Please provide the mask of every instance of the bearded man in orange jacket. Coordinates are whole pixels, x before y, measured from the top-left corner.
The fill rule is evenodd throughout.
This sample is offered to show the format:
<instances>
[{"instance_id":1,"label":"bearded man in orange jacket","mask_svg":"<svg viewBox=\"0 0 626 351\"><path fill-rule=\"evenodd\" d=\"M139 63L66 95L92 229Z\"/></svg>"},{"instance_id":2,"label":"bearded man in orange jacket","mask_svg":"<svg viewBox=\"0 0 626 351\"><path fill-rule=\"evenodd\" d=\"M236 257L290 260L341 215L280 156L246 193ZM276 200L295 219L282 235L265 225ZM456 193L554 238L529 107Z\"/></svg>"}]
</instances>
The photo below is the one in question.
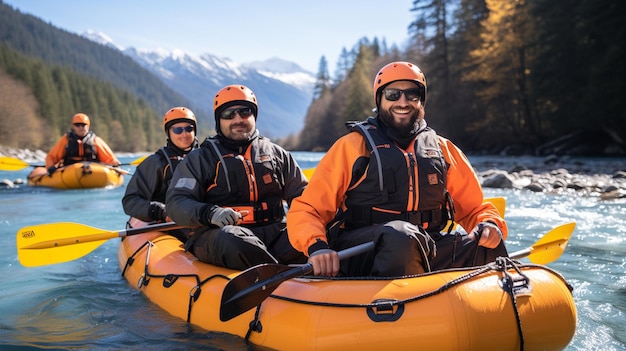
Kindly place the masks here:
<instances>
[{"instance_id":1,"label":"bearded man in orange jacket","mask_svg":"<svg viewBox=\"0 0 626 351\"><path fill-rule=\"evenodd\" d=\"M506 223L492 204L483 202L483 192L477 177L469 161L459 148L427 126L425 119L426 81L424 74L416 65L408 62L393 62L381 68L374 80L374 94L377 115L360 122L348 123L349 133L336 141L319 163L312 178L301 196L294 199L287 215L287 230L291 244L307 255L315 275L336 276L404 276L448 268L480 265L508 255L504 243L507 233ZM336 252L372 240L375 244L373 251L340 261ZM452 220L469 229L469 234L452 230Z\"/></svg>"}]
</instances>

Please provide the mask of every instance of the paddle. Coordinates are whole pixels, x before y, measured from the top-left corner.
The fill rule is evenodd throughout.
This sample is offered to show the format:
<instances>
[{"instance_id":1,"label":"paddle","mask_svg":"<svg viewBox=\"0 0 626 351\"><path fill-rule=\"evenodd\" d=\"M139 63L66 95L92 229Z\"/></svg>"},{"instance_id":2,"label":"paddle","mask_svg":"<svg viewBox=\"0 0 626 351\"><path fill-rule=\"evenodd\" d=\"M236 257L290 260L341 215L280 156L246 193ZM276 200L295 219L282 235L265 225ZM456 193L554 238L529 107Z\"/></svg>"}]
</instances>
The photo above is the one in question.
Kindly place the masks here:
<instances>
[{"instance_id":1,"label":"paddle","mask_svg":"<svg viewBox=\"0 0 626 351\"><path fill-rule=\"evenodd\" d=\"M531 262L544 265L552 262L558 259L562 255L575 228L576 224L575 221L556 227L546 234L536 242L531 247L511 253L509 256L514 259L519 259L527 256Z\"/></svg>"},{"instance_id":2,"label":"paddle","mask_svg":"<svg viewBox=\"0 0 626 351\"><path fill-rule=\"evenodd\" d=\"M22 265L30 267L67 262L81 257L91 252L108 240L114 238L120 238L152 231L177 229L182 227L173 222L169 222L150 225L143 227L112 231L97 228L81 224L66 222L36 225L20 228L16 235L16 242L18 258Z\"/></svg>"},{"instance_id":3,"label":"paddle","mask_svg":"<svg viewBox=\"0 0 626 351\"><path fill-rule=\"evenodd\" d=\"M41 164L40 165L36 164L30 164L17 158L6 156L0 156L0 171L16 171L21 170L28 167L45 167L45 165ZM120 166L138 165L150 155L146 155L136 159L129 163L121 163ZM113 166L110 167L114 168Z\"/></svg>"},{"instance_id":4,"label":"paddle","mask_svg":"<svg viewBox=\"0 0 626 351\"><path fill-rule=\"evenodd\" d=\"M220 310L220 321L227 321L253 308L261 303L283 282L292 278L310 273L312 269L312 265L308 264L293 267L275 264L265 264L250 268L230 280L225 287L222 296ZM534 263L547 264L559 258L563 252L575 228L575 223L573 222L556 227L547 233L531 247L511 254L511 258L516 259L527 257ZM370 242L347 250L358 249L358 253L371 249L374 243ZM339 251L340 259L349 257L344 251ZM359 247L367 245L364 250ZM351 252L350 256L357 254Z\"/></svg>"},{"instance_id":5,"label":"paddle","mask_svg":"<svg viewBox=\"0 0 626 351\"><path fill-rule=\"evenodd\" d=\"M295 277L308 274L312 272L313 266L309 263L301 265L291 266L276 264L263 264L252 267L244 271L229 281L223 291L220 312L220 321L227 321L235 317L261 303L266 298L283 282ZM367 242L338 252L339 259L345 259L367 251L374 247L374 242Z\"/></svg>"},{"instance_id":6,"label":"paddle","mask_svg":"<svg viewBox=\"0 0 626 351\"><path fill-rule=\"evenodd\" d=\"M315 167L307 169L302 170L304 171L303 172L308 179L310 180L315 170Z\"/></svg>"},{"instance_id":7,"label":"paddle","mask_svg":"<svg viewBox=\"0 0 626 351\"><path fill-rule=\"evenodd\" d=\"M129 163L124 163L120 164L120 166L129 165L135 166L138 165L144 161L150 154L146 154L146 155L140 157L134 160Z\"/></svg>"}]
</instances>

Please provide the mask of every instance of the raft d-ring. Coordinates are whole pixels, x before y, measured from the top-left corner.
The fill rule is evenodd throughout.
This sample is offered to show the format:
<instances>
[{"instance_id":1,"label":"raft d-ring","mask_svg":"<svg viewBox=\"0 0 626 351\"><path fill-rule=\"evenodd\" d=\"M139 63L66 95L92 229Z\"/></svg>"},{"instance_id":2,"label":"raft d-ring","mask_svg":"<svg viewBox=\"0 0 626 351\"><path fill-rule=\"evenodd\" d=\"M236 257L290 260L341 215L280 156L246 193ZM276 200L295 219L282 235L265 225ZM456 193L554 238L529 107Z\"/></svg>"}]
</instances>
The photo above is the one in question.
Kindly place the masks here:
<instances>
[{"instance_id":1,"label":"raft d-ring","mask_svg":"<svg viewBox=\"0 0 626 351\"><path fill-rule=\"evenodd\" d=\"M190 297L192 297L194 302L196 302L199 297L200 293L201 293L201 289L199 285L197 285L193 287L190 292Z\"/></svg>"},{"instance_id":2,"label":"raft d-ring","mask_svg":"<svg viewBox=\"0 0 626 351\"><path fill-rule=\"evenodd\" d=\"M88 163L82 165L82 174L84 175L88 175L93 173L93 171L90 164Z\"/></svg>"},{"instance_id":3,"label":"raft d-ring","mask_svg":"<svg viewBox=\"0 0 626 351\"><path fill-rule=\"evenodd\" d=\"M142 286L148 285L149 279L146 279L146 278L145 274L142 274L138 280L137 287L137 289L141 289Z\"/></svg>"},{"instance_id":4,"label":"raft d-ring","mask_svg":"<svg viewBox=\"0 0 626 351\"><path fill-rule=\"evenodd\" d=\"M397 303L397 300L383 299L379 299L372 302L372 306L367 306L367 314L370 319L375 322L391 322L396 321L403 315L405 306L404 307L404 303Z\"/></svg>"},{"instance_id":5,"label":"raft d-ring","mask_svg":"<svg viewBox=\"0 0 626 351\"><path fill-rule=\"evenodd\" d=\"M262 325L260 321L256 319L249 323L249 329L252 331L258 332L258 333L262 332Z\"/></svg>"},{"instance_id":6,"label":"raft d-ring","mask_svg":"<svg viewBox=\"0 0 626 351\"><path fill-rule=\"evenodd\" d=\"M165 288L169 288L170 287L177 281L178 278L179 277L173 274L167 274L163 279L163 285Z\"/></svg>"}]
</instances>

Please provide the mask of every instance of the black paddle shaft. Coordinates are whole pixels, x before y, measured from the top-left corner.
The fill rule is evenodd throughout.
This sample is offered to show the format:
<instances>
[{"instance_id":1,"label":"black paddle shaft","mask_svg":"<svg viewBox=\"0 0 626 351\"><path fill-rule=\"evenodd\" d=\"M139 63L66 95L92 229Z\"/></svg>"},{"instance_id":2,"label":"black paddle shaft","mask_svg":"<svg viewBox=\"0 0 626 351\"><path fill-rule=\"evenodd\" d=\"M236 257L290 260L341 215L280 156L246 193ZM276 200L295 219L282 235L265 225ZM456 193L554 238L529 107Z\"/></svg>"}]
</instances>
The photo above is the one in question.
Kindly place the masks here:
<instances>
[{"instance_id":1,"label":"black paddle shaft","mask_svg":"<svg viewBox=\"0 0 626 351\"><path fill-rule=\"evenodd\" d=\"M263 302L282 282L293 278L311 273L313 269L312 265L308 263L303 265L291 266L276 264L263 264L252 267L243 272L229 281L225 287L222 296L220 311L220 321L227 321L247 311ZM367 242L338 252L339 259L348 258L367 251L374 247L374 242Z\"/></svg>"}]
</instances>

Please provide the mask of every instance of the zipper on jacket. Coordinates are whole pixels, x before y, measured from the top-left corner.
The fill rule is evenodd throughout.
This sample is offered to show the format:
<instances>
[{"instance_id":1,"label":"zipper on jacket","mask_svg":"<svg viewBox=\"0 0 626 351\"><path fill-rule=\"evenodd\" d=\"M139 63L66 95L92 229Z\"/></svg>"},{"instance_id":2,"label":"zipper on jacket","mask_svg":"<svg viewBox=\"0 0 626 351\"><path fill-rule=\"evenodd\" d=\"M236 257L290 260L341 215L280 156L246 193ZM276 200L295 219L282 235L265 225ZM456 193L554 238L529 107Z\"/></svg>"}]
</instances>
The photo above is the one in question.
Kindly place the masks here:
<instances>
[{"instance_id":1,"label":"zipper on jacket","mask_svg":"<svg viewBox=\"0 0 626 351\"><path fill-rule=\"evenodd\" d=\"M417 207L417 181L415 173L416 171L416 161L413 153L410 152L405 155L408 159L409 167L408 171L409 181L409 200L407 204L407 211L415 211Z\"/></svg>"},{"instance_id":2,"label":"zipper on jacket","mask_svg":"<svg viewBox=\"0 0 626 351\"><path fill-rule=\"evenodd\" d=\"M250 201L255 202L258 200L258 194L256 181L256 177L254 172L254 168L249 159L243 158L243 163L245 171L246 169L246 174L248 182L249 194Z\"/></svg>"}]
</instances>

